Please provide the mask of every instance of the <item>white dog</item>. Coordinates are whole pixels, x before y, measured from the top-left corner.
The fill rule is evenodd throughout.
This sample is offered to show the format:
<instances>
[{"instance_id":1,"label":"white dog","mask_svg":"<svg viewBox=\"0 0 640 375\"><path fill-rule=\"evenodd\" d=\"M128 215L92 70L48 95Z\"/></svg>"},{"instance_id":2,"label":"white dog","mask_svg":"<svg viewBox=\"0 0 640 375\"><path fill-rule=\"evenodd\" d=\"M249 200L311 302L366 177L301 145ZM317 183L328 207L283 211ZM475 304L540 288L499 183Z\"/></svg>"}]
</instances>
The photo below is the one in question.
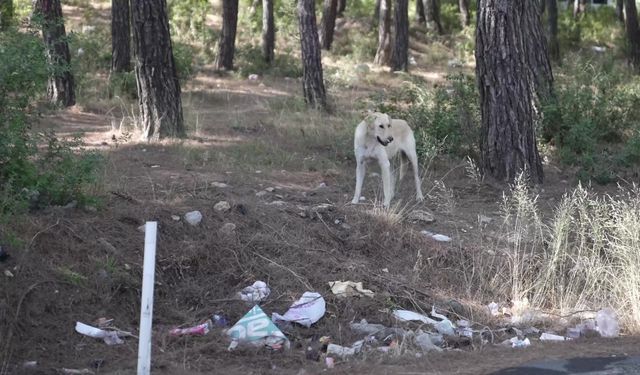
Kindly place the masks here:
<instances>
[{"instance_id":1,"label":"white dog","mask_svg":"<svg viewBox=\"0 0 640 375\"><path fill-rule=\"evenodd\" d=\"M393 190L394 180L392 174L390 161L401 151L410 161L412 165L416 188L416 199L421 202L423 198L419 174L415 140L413 132L405 120L391 119L386 113L372 112L356 127L354 139L354 148L357 165L356 172L356 184L354 197L351 203L355 204L359 202L367 162L372 159L376 159L380 166L383 183L384 201L384 206L388 208L394 194ZM403 178L405 167L401 162L400 173L400 180Z\"/></svg>"}]
</instances>

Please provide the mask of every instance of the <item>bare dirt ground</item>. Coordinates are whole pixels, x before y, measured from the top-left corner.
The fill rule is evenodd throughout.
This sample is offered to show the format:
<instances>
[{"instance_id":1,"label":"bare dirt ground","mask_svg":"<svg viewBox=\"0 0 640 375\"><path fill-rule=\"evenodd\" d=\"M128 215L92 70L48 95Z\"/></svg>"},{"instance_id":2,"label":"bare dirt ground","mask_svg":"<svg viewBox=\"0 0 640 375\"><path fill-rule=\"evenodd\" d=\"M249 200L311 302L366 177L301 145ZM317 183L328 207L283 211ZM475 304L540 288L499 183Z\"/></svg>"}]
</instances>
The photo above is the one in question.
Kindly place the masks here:
<instances>
[{"instance_id":1,"label":"bare dirt ground","mask_svg":"<svg viewBox=\"0 0 640 375\"><path fill-rule=\"evenodd\" d=\"M138 229L146 220L159 222L153 345L153 374L318 374L483 374L536 359L640 354L637 336L610 340L592 338L557 344L534 341L530 348L515 349L489 344L451 340L446 351L418 356L410 349L400 356L370 352L347 361L337 361L335 369L305 358L305 349L312 336L330 336L333 343L348 345L361 338L349 330L348 323L365 318L370 322L398 326L389 313L394 308L429 311L434 304L452 318L463 317L493 330L499 326L483 307L497 296L477 293L474 279L459 270L481 256L499 229L498 205L506 186L474 182L465 171L465 162L441 157L423 169L423 185L430 198L418 205L409 178L404 181L398 195L398 216L375 208L381 197L379 176L367 175L363 204L349 205L353 187L352 132L360 115L354 103L374 91L400 85L402 78L383 72L347 87L330 88L337 110L331 115L305 111L296 79L262 77L257 81L218 75L205 67L184 89L185 114L192 131L187 139L153 144L135 142L135 135L113 130L111 113L83 110L83 106L44 115L38 125L68 135L82 131L85 146L103 151L106 159L99 204L86 208L51 208L31 213L26 221L14 223L25 246L9 248L12 257L0 266L14 276L1 276L0 319L5 322L0 348L4 373L57 374L62 368L87 369L100 374L134 374L137 357L137 340L129 338L124 345L111 346L73 332L76 320L91 324L98 318L111 318L119 329L137 333L144 235ZM218 312L234 323L249 309L233 295L256 280L265 280L273 292L262 306L266 313L282 312L307 289L320 292L327 301L327 314L310 328L288 327L285 332L292 342L292 350L282 353L259 349L227 350L228 341L218 328L204 337L169 337L169 328L198 324ZM551 209L565 191L575 182L571 174L553 166L546 166L547 181L539 196L542 209ZM339 299L331 294L328 282L337 280L361 281L376 297ZM407 222L406 213L422 208L433 212L437 220L431 224ZM182 215L191 210L201 210L204 220L196 227L187 224ZM453 237L450 243L438 243L420 233L423 229ZM231 210L220 213L212 207L222 200L230 202ZM450 191L440 193L433 181L442 179ZM231 234L219 231L226 222L237 226ZM38 361L36 369L21 368L25 361ZM414 69L426 77L441 77L418 67ZM479 214L493 219L488 223L479 223ZM494 342L511 337L497 335Z\"/></svg>"}]
</instances>

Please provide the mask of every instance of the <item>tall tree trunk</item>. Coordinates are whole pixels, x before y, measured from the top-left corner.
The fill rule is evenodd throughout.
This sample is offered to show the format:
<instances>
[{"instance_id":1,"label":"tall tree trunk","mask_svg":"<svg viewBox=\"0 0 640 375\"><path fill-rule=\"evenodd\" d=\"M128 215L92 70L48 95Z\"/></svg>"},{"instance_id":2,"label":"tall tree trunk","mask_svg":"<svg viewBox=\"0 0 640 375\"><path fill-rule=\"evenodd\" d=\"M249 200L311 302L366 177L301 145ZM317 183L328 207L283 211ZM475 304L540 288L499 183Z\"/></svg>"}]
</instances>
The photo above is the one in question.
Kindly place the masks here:
<instances>
[{"instance_id":1,"label":"tall tree trunk","mask_svg":"<svg viewBox=\"0 0 640 375\"><path fill-rule=\"evenodd\" d=\"M436 31L439 35L443 34L443 28L440 21L440 17L439 0L422 0L423 2L425 14L427 28L432 31Z\"/></svg>"},{"instance_id":2,"label":"tall tree trunk","mask_svg":"<svg viewBox=\"0 0 640 375\"><path fill-rule=\"evenodd\" d=\"M34 15L42 24L43 37L48 64L50 65L51 69L47 88L48 98L52 103L68 107L75 104L74 78L71 72L69 47L67 41L60 0L34 0Z\"/></svg>"},{"instance_id":3,"label":"tall tree trunk","mask_svg":"<svg viewBox=\"0 0 640 375\"><path fill-rule=\"evenodd\" d=\"M395 34L391 66L393 71L408 71L408 66L409 25L408 16L408 0L397 0L395 9Z\"/></svg>"},{"instance_id":4,"label":"tall tree trunk","mask_svg":"<svg viewBox=\"0 0 640 375\"><path fill-rule=\"evenodd\" d=\"M266 62L270 64L274 61L275 35L274 12L274 0L263 0L262 30L262 46L263 56Z\"/></svg>"},{"instance_id":5,"label":"tall tree trunk","mask_svg":"<svg viewBox=\"0 0 640 375\"><path fill-rule=\"evenodd\" d=\"M0 0L0 30L4 30L11 25L14 13L13 0Z\"/></svg>"},{"instance_id":6,"label":"tall tree trunk","mask_svg":"<svg viewBox=\"0 0 640 375\"><path fill-rule=\"evenodd\" d=\"M323 73L321 59L321 51L317 31L314 0L298 0L297 8L301 45L301 53L303 69L303 91L306 102L311 106L317 109L327 109L326 94L323 79Z\"/></svg>"},{"instance_id":7,"label":"tall tree trunk","mask_svg":"<svg viewBox=\"0 0 640 375\"><path fill-rule=\"evenodd\" d=\"M391 59L391 49L392 45L391 40L391 0L381 0L379 10L378 33L378 46L374 61L375 64L385 66L390 65Z\"/></svg>"},{"instance_id":8,"label":"tall tree trunk","mask_svg":"<svg viewBox=\"0 0 640 375\"><path fill-rule=\"evenodd\" d=\"M111 18L112 54L112 63L111 68L112 72L127 72L131 70L131 55L130 18L130 11L129 0L112 0Z\"/></svg>"},{"instance_id":9,"label":"tall tree trunk","mask_svg":"<svg viewBox=\"0 0 640 375\"><path fill-rule=\"evenodd\" d=\"M539 99L544 100L553 94L553 76L547 45L547 40L545 36L541 19L540 6L524 6L523 25L523 33L528 66L532 76L536 94ZM543 0L535 0L542 2Z\"/></svg>"},{"instance_id":10,"label":"tall tree trunk","mask_svg":"<svg viewBox=\"0 0 640 375\"><path fill-rule=\"evenodd\" d=\"M321 19L322 28L320 34L320 42L323 49L327 50L331 50L331 45L333 41L338 0L324 0L322 20Z\"/></svg>"},{"instance_id":11,"label":"tall tree trunk","mask_svg":"<svg viewBox=\"0 0 640 375\"><path fill-rule=\"evenodd\" d=\"M616 15L620 22L624 24L625 20L624 13L624 0L616 0Z\"/></svg>"},{"instance_id":12,"label":"tall tree trunk","mask_svg":"<svg viewBox=\"0 0 640 375\"><path fill-rule=\"evenodd\" d=\"M552 60L557 62L560 61L560 52L558 38L558 13L557 0L546 0L547 4L548 15L547 19L548 25L549 47L549 55Z\"/></svg>"},{"instance_id":13,"label":"tall tree trunk","mask_svg":"<svg viewBox=\"0 0 640 375\"><path fill-rule=\"evenodd\" d=\"M131 0L135 70L139 102L140 116L144 140L153 141L166 137L180 137L185 133L181 100L181 91L174 60L165 0Z\"/></svg>"},{"instance_id":14,"label":"tall tree trunk","mask_svg":"<svg viewBox=\"0 0 640 375\"><path fill-rule=\"evenodd\" d=\"M463 28L470 25L470 15L469 4L469 0L459 0L460 21Z\"/></svg>"},{"instance_id":15,"label":"tall tree trunk","mask_svg":"<svg viewBox=\"0 0 640 375\"><path fill-rule=\"evenodd\" d=\"M344 13L344 12L346 9L346 0L338 0L337 11L337 17L343 17Z\"/></svg>"},{"instance_id":16,"label":"tall tree trunk","mask_svg":"<svg viewBox=\"0 0 640 375\"><path fill-rule=\"evenodd\" d=\"M640 33L638 23L636 3L634 0L624 0L625 8L626 31L628 44L628 56L629 62L636 72L640 72Z\"/></svg>"},{"instance_id":17,"label":"tall tree trunk","mask_svg":"<svg viewBox=\"0 0 640 375\"><path fill-rule=\"evenodd\" d=\"M416 0L416 19L419 24L425 24L426 22L424 6L422 0Z\"/></svg>"},{"instance_id":18,"label":"tall tree trunk","mask_svg":"<svg viewBox=\"0 0 640 375\"><path fill-rule=\"evenodd\" d=\"M221 37L218 44L218 54L213 65L218 69L223 70L233 70L233 62L235 50L235 42L238 17L238 0L223 0L223 4L222 17L223 21Z\"/></svg>"},{"instance_id":19,"label":"tall tree trunk","mask_svg":"<svg viewBox=\"0 0 640 375\"><path fill-rule=\"evenodd\" d=\"M523 51L527 52L526 37L528 21L522 18L530 16L533 12L525 12L528 0L480 0L478 6L478 21L476 37L476 74L480 94L482 125L481 147L483 168L486 173L500 180L512 181L521 171L526 170L533 182L541 183L543 179L543 168L536 144L534 99L535 85L529 65L533 63Z\"/></svg>"},{"instance_id":20,"label":"tall tree trunk","mask_svg":"<svg viewBox=\"0 0 640 375\"><path fill-rule=\"evenodd\" d=\"M380 12L381 4L382 0L376 0L375 4L374 13L374 23L379 21L380 17Z\"/></svg>"},{"instance_id":21,"label":"tall tree trunk","mask_svg":"<svg viewBox=\"0 0 640 375\"><path fill-rule=\"evenodd\" d=\"M546 0L539 0L540 12L541 15L544 14L544 13L546 9Z\"/></svg>"}]
</instances>

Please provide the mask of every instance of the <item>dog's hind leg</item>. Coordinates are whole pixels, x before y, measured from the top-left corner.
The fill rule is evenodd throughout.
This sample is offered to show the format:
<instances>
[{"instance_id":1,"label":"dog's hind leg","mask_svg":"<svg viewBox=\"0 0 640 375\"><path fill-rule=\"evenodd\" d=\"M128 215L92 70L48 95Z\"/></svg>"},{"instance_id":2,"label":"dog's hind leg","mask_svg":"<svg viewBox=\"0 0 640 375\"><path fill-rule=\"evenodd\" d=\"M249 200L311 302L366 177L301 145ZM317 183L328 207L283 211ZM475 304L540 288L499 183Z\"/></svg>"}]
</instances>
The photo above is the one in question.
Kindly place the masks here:
<instances>
[{"instance_id":1,"label":"dog's hind leg","mask_svg":"<svg viewBox=\"0 0 640 375\"><path fill-rule=\"evenodd\" d=\"M407 170L407 166L405 158L406 159L407 159L406 155L404 151L401 151L399 157L400 161L399 174L398 182L400 183L403 179L406 174Z\"/></svg>"},{"instance_id":2,"label":"dog's hind leg","mask_svg":"<svg viewBox=\"0 0 640 375\"><path fill-rule=\"evenodd\" d=\"M359 200L364 179L365 176L366 162L365 158L361 156L357 156L356 179L356 184L354 196L352 203L355 204L359 203Z\"/></svg>"},{"instance_id":3,"label":"dog's hind leg","mask_svg":"<svg viewBox=\"0 0 640 375\"><path fill-rule=\"evenodd\" d=\"M410 159L413 169L414 178L416 187L416 199L419 201L423 201L424 199L421 189L421 182L418 167L418 161L417 154L415 148L415 141L412 139L413 147L409 147L409 150L404 150L406 155Z\"/></svg>"}]
</instances>

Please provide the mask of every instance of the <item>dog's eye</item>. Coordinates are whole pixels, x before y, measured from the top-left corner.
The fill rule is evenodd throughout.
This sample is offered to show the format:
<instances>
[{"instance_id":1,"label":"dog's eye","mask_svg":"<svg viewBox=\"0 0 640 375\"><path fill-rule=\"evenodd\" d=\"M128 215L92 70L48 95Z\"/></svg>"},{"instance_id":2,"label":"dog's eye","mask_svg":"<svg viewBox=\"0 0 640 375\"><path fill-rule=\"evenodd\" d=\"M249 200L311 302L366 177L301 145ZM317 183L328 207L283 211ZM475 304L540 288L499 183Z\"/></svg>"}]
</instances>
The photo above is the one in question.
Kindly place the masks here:
<instances>
[{"instance_id":1,"label":"dog's eye","mask_svg":"<svg viewBox=\"0 0 640 375\"><path fill-rule=\"evenodd\" d=\"M380 125L378 126L382 129L384 129L384 125Z\"/></svg>"},{"instance_id":2,"label":"dog's eye","mask_svg":"<svg viewBox=\"0 0 640 375\"><path fill-rule=\"evenodd\" d=\"M391 124L390 125L389 123L388 128L391 128Z\"/></svg>"}]
</instances>

